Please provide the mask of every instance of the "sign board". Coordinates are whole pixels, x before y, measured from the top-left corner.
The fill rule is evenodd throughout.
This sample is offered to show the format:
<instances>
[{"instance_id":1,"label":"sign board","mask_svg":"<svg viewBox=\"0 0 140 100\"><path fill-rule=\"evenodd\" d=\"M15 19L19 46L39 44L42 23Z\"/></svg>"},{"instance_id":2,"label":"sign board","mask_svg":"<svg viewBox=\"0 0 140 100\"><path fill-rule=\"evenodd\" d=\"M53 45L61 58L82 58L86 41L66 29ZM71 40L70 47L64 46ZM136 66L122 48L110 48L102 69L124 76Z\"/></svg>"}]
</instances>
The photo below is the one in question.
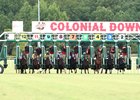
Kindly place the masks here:
<instances>
[{"instance_id":1,"label":"sign board","mask_svg":"<svg viewBox=\"0 0 140 100\"><path fill-rule=\"evenodd\" d=\"M8 34L8 35L7 39L10 40L14 40L15 38L15 34Z\"/></svg>"},{"instance_id":2,"label":"sign board","mask_svg":"<svg viewBox=\"0 0 140 100\"><path fill-rule=\"evenodd\" d=\"M101 34L95 34L94 39L95 40L101 40Z\"/></svg>"},{"instance_id":3,"label":"sign board","mask_svg":"<svg viewBox=\"0 0 140 100\"><path fill-rule=\"evenodd\" d=\"M20 36L20 40L28 40L28 35L24 33L21 33Z\"/></svg>"},{"instance_id":4,"label":"sign board","mask_svg":"<svg viewBox=\"0 0 140 100\"><path fill-rule=\"evenodd\" d=\"M46 30L49 28L46 28L50 25L45 25L49 22L43 21L33 21L32 24L32 32L44 33L49 31Z\"/></svg>"},{"instance_id":5,"label":"sign board","mask_svg":"<svg viewBox=\"0 0 140 100\"><path fill-rule=\"evenodd\" d=\"M88 34L82 34L82 36L81 40L84 40L85 41L89 39L88 35L89 36Z\"/></svg>"},{"instance_id":6,"label":"sign board","mask_svg":"<svg viewBox=\"0 0 140 100\"><path fill-rule=\"evenodd\" d=\"M77 39L76 34L70 34L69 39L70 40L76 40Z\"/></svg>"},{"instance_id":7,"label":"sign board","mask_svg":"<svg viewBox=\"0 0 140 100\"><path fill-rule=\"evenodd\" d=\"M58 34L57 39L60 40L64 40L64 34Z\"/></svg>"},{"instance_id":8,"label":"sign board","mask_svg":"<svg viewBox=\"0 0 140 100\"><path fill-rule=\"evenodd\" d=\"M102 22L86 21L33 21L32 24L32 32L47 33L139 33L140 31L140 22Z\"/></svg>"},{"instance_id":9,"label":"sign board","mask_svg":"<svg viewBox=\"0 0 140 100\"><path fill-rule=\"evenodd\" d=\"M113 40L113 34L109 33L108 33L106 37L107 40Z\"/></svg>"},{"instance_id":10,"label":"sign board","mask_svg":"<svg viewBox=\"0 0 140 100\"><path fill-rule=\"evenodd\" d=\"M52 34L46 34L45 36L45 40L52 40Z\"/></svg>"},{"instance_id":11,"label":"sign board","mask_svg":"<svg viewBox=\"0 0 140 100\"><path fill-rule=\"evenodd\" d=\"M40 34L33 34L33 35L32 39L35 40L39 40L40 38Z\"/></svg>"},{"instance_id":12,"label":"sign board","mask_svg":"<svg viewBox=\"0 0 140 100\"><path fill-rule=\"evenodd\" d=\"M120 34L118 38L120 40L125 40L125 34Z\"/></svg>"},{"instance_id":13,"label":"sign board","mask_svg":"<svg viewBox=\"0 0 140 100\"><path fill-rule=\"evenodd\" d=\"M17 32L15 33L22 32L23 32L23 21L13 21L12 24L12 32Z\"/></svg>"}]
</instances>

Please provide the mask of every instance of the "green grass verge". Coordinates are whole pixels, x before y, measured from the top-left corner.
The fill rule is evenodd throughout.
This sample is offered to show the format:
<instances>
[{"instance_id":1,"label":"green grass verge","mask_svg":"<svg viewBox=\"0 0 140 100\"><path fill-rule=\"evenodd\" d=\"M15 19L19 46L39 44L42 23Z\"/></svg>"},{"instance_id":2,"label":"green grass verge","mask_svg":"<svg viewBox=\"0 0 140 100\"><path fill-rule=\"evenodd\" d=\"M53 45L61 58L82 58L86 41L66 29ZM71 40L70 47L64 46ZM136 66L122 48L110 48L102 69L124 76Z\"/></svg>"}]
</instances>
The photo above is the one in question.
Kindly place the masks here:
<instances>
[{"instance_id":1,"label":"green grass verge","mask_svg":"<svg viewBox=\"0 0 140 100\"><path fill-rule=\"evenodd\" d=\"M131 73L119 74L113 73L112 75L108 74L107 75L103 74L93 74L93 72L89 74L80 74L80 72L77 74L55 74L54 72L51 74L25 74L27 75L16 74L14 70L14 67L8 67L10 68L6 69L4 74L0 75L0 100L139 100L140 98L140 74L138 73Z\"/></svg>"}]
</instances>

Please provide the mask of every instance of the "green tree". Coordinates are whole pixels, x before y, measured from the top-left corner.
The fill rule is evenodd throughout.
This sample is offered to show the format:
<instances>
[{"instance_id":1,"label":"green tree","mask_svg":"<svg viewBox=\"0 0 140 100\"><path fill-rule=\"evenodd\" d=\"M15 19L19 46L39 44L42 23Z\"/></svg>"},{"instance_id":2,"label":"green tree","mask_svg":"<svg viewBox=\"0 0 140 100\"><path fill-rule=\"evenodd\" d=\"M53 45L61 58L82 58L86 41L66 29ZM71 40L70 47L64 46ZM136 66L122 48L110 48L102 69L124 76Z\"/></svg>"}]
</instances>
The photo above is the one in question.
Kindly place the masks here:
<instances>
[{"instance_id":1,"label":"green tree","mask_svg":"<svg viewBox=\"0 0 140 100\"><path fill-rule=\"evenodd\" d=\"M7 16L3 15L4 14L0 14L0 21L1 19L0 24L0 32L1 34L4 30L5 29L10 27L10 21Z\"/></svg>"},{"instance_id":2,"label":"green tree","mask_svg":"<svg viewBox=\"0 0 140 100\"><path fill-rule=\"evenodd\" d=\"M31 23L32 19L31 15L32 7L28 4L30 3L26 2L24 4L17 15L15 16L17 16L17 20L21 20L24 21L24 31L31 31Z\"/></svg>"},{"instance_id":3,"label":"green tree","mask_svg":"<svg viewBox=\"0 0 140 100\"><path fill-rule=\"evenodd\" d=\"M130 14L126 12L120 11L119 12L118 11L114 17L114 20L117 21L129 21L131 18Z\"/></svg>"},{"instance_id":4,"label":"green tree","mask_svg":"<svg viewBox=\"0 0 140 100\"><path fill-rule=\"evenodd\" d=\"M108 8L103 7L99 6L99 8L98 6L95 12L94 10L91 14L91 18L90 19L97 21L112 21L113 19L114 14L113 14L112 10L111 10Z\"/></svg>"},{"instance_id":5,"label":"green tree","mask_svg":"<svg viewBox=\"0 0 140 100\"><path fill-rule=\"evenodd\" d=\"M41 0L40 5L41 5L40 9L40 13L41 17L40 15L40 20L44 21L48 21L61 20L68 20L68 19L67 15L65 11L61 11L58 5L54 2L55 3L50 3L44 0ZM38 19L37 15L38 17L37 13L38 15L38 5L37 4L33 7L32 18L34 20L38 20L37 17Z\"/></svg>"}]
</instances>

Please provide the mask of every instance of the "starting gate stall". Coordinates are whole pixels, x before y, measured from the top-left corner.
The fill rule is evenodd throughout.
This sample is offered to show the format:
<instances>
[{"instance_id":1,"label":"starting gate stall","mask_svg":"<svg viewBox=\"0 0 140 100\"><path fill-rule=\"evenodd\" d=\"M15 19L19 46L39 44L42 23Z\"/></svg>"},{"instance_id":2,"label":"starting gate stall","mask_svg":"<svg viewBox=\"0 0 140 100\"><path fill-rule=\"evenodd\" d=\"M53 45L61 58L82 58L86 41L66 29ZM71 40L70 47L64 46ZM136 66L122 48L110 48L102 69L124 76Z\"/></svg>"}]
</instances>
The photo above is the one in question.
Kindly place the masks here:
<instances>
[{"instance_id":1,"label":"starting gate stall","mask_svg":"<svg viewBox=\"0 0 140 100\"><path fill-rule=\"evenodd\" d=\"M91 40L90 43L90 68L92 68L92 70L95 66L94 55L95 57L94 51L93 40Z\"/></svg>"},{"instance_id":2,"label":"starting gate stall","mask_svg":"<svg viewBox=\"0 0 140 100\"><path fill-rule=\"evenodd\" d=\"M114 58L115 56L114 61L114 66L117 70L118 64L118 56L119 52L118 48L117 41L115 41L115 54Z\"/></svg>"},{"instance_id":3,"label":"starting gate stall","mask_svg":"<svg viewBox=\"0 0 140 100\"><path fill-rule=\"evenodd\" d=\"M7 63L7 47L6 43L4 43L1 49L0 54L0 61L4 60L2 61L4 61L3 66L0 64L0 73L1 75L4 71L4 68L7 68L8 64Z\"/></svg>"},{"instance_id":4,"label":"starting gate stall","mask_svg":"<svg viewBox=\"0 0 140 100\"><path fill-rule=\"evenodd\" d=\"M81 44L81 40L78 40L78 68L81 69L82 67L82 62L81 64L82 56L82 49Z\"/></svg>"},{"instance_id":5,"label":"starting gate stall","mask_svg":"<svg viewBox=\"0 0 140 100\"><path fill-rule=\"evenodd\" d=\"M136 60L136 64L138 66L136 66L138 70L140 67L140 51L139 53L140 49L140 41L138 41L138 56Z\"/></svg>"},{"instance_id":6,"label":"starting gate stall","mask_svg":"<svg viewBox=\"0 0 140 100\"><path fill-rule=\"evenodd\" d=\"M81 60L80 64L81 62L80 66L81 65L84 59L83 60L84 55L90 66L90 51L88 54L88 50L87 52L88 48L90 50L90 44L91 46L90 41L90 37L91 39L90 34L79 34L79 36L80 44L79 44L81 47Z\"/></svg>"},{"instance_id":7,"label":"starting gate stall","mask_svg":"<svg viewBox=\"0 0 140 100\"><path fill-rule=\"evenodd\" d=\"M16 52L15 65L15 69L20 69L20 55L21 57L20 53L21 55L19 43L16 43Z\"/></svg>"},{"instance_id":8,"label":"starting gate stall","mask_svg":"<svg viewBox=\"0 0 140 100\"><path fill-rule=\"evenodd\" d=\"M66 53L67 50L65 49L68 49L68 46L65 45L68 45L66 41L66 38L64 33L56 33L58 34L53 34L53 39L54 45L53 43L54 48L54 52L53 56L55 69L58 69L59 67L57 61L58 61L58 57L59 55L62 59L63 57L64 64L65 64L68 65L68 63L66 64L66 62L68 62L67 56ZM59 49L58 43L59 44L61 44Z\"/></svg>"},{"instance_id":9,"label":"starting gate stall","mask_svg":"<svg viewBox=\"0 0 140 100\"><path fill-rule=\"evenodd\" d=\"M65 60L66 66L67 69L70 65L69 59L70 53L70 48L68 40L66 40L66 60L65 58L66 62Z\"/></svg>"},{"instance_id":10,"label":"starting gate stall","mask_svg":"<svg viewBox=\"0 0 140 100\"><path fill-rule=\"evenodd\" d=\"M125 66L123 66L129 70L131 69L131 53L130 40L126 40L124 41L120 41L125 43L125 44L121 49L121 50L120 54L121 52L120 56L121 55L124 57L125 61Z\"/></svg>"},{"instance_id":11,"label":"starting gate stall","mask_svg":"<svg viewBox=\"0 0 140 100\"><path fill-rule=\"evenodd\" d=\"M70 60L72 56L75 57L76 61L78 61L77 58L78 60L77 56L78 52L78 50L77 46L78 48L77 43L77 34L71 33L73 34L68 34L66 40L67 38L66 43L66 68L68 69L72 69L70 66ZM76 66L78 65L74 66L72 67L78 67Z\"/></svg>"},{"instance_id":12,"label":"starting gate stall","mask_svg":"<svg viewBox=\"0 0 140 100\"><path fill-rule=\"evenodd\" d=\"M33 51L33 47L31 43L32 42L28 42L29 49L28 60L28 65L29 69L33 69L33 62L32 57L33 53L34 49Z\"/></svg>"},{"instance_id":13,"label":"starting gate stall","mask_svg":"<svg viewBox=\"0 0 140 100\"><path fill-rule=\"evenodd\" d=\"M102 68L106 68L106 61L107 55L107 51L104 40L103 42L102 51Z\"/></svg>"},{"instance_id":14,"label":"starting gate stall","mask_svg":"<svg viewBox=\"0 0 140 100\"><path fill-rule=\"evenodd\" d=\"M131 58L131 49L130 44L129 46L130 41L127 41L127 54L126 63L126 67L129 71L131 68L131 61L132 63Z\"/></svg>"}]
</instances>

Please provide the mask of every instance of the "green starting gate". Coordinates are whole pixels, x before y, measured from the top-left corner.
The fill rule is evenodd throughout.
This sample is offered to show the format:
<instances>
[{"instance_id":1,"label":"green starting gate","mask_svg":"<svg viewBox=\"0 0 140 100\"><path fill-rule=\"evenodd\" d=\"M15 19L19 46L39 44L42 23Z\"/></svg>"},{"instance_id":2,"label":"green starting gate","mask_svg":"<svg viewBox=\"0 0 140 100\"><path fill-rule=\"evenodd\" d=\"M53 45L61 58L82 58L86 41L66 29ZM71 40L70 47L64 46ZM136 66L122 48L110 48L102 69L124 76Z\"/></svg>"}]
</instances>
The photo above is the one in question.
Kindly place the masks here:
<instances>
[{"instance_id":1,"label":"green starting gate","mask_svg":"<svg viewBox=\"0 0 140 100\"><path fill-rule=\"evenodd\" d=\"M113 42L115 47L115 61L114 59L115 66L118 66L118 63L117 63L119 51L118 46L118 42L125 42L127 45L127 52L126 63L127 69L131 69L131 51L130 42L134 42L138 43L138 49L137 66L139 69L140 65L140 34L125 34L125 35L121 33L107 33L95 34L97 33L89 34L75 34L77 33L69 34L61 33L58 34L42 33L24 32L20 33L8 32L4 32L2 35L4 36L4 40L0 40L1 41L5 42L1 50L0 56L0 60L3 60L4 62L4 66L0 65L0 73L4 72L2 71L4 70L2 69L7 67L7 45L5 45L9 42L15 42L16 44L16 51L15 64L17 68L21 68L20 67L19 59L21 54L19 42L28 42L29 49L28 60L28 65L32 70L32 57L33 51L32 42L40 42L41 44L42 51L41 62L41 67L44 68L44 60L43 56L45 53L45 48L44 43L51 42L49 41L53 42L54 51L53 58L53 63L56 67L57 65L57 61L56 63L57 55L57 49L56 42L63 41L61 42L65 42L66 46L66 59L65 57L66 62L66 66L69 66L69 64L70 48L69 43L72 42L77 42L79 43L75 45L78 45L78 66L81 67L81 61L82 49L81 42L83 41L90 42L90 65L93 66L95 65L94 60L94 51L95 53L94 44L96 42L101 42L103 46L102 47L103 51L102 58L103 56L102 63L103 67L107 66L106 65L105 61L107 56L106 54L107 50L106 46L104 44L109 42Z\"/></svg>"}]
</instances>

